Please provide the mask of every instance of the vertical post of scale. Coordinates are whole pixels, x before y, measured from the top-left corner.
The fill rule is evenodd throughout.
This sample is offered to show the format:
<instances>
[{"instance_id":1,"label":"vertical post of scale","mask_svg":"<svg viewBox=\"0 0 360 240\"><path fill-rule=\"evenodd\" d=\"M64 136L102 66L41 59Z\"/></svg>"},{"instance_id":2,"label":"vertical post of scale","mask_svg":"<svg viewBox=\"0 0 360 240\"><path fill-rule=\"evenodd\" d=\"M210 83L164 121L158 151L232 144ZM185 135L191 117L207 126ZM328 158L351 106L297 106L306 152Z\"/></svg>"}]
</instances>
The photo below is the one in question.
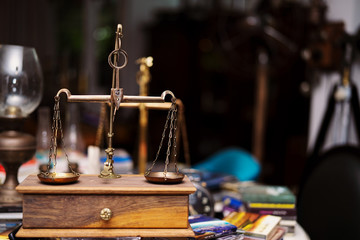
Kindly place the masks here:
<instances>
[{"instance_id":1,"label":"vertical post of scale","mask_svg":"<svg viewBox=\"0 0 360 240\"><path fill-rule=\"evenodd\" d=\"M148 155L147 135L148 131L148 111L144 103L139 104L139 128L138 161L138 170L139 174L145 174L146 166ZM139 86L139 96L148 96L148 87L151 77L149 69L153 64L153 57L148 57L146 58L140 58L135 62L140 65L139 68L140 68L136 75L136 80Z\"/></svg>"}]
</instances>

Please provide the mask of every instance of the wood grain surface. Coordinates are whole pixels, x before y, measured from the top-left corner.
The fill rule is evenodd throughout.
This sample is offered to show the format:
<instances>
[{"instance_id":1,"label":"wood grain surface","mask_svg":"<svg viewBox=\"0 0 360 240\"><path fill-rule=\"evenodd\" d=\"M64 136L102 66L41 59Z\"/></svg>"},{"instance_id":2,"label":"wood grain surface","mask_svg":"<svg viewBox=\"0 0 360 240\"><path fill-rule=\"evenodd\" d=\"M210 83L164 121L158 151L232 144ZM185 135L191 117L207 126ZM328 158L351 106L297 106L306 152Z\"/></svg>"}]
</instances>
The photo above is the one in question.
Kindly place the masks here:
<instances>
[{"instance_id":1,"label":"wood grain surface","mask_svg":"<svg viewBox=\"0 0 360 240\"><path fill-rule=\"evenodd\" d=\"M23 227L26 228L140 228L188 228L188 195L105 195L67 194L63 195L59 194L50 194L46 195L32 194L25 194L23 201ZM103 208L109 208L112 212L112 216L110 220L106 221L101 219L100 213Z\"/></svg>"},{"instance_id":2,"label":"wood grain surface","mask_svg":"<svg viewBox=\"0 0 360 240\"><path fill-rule=\"evenodd\" d=\"M105 194L109 195L114 194L141 194L145 195L164 194L173 195L186 194L190 194L196 191L196 189L188 178L186 175L182 183L176 184L156 184L147 182L143 175L122 175L122 177L118 179L104 179L100 178L96 175L81 175L78 182L65 185L52 185L41 183L37 176L38 175L29 175L25 180L16 187L17 191L24 194L30 193L43 194Z\"/></svg>"},{"instance_id":3,"label":"wood grain surface","mask_svg":"<svg viewBox=\"0 0 360 240\"><path fill-rule=\"evenodd\" d=\"M53 238L62 237L93 238L116 237L177 237L175 238L184 237L195 237L194 233L190 227L184 229L26 229L22 228L17 232L16 237L23 238L30 237L34 238L35 237L42 238L47 237Z\"/></svg>"}]
</instances>

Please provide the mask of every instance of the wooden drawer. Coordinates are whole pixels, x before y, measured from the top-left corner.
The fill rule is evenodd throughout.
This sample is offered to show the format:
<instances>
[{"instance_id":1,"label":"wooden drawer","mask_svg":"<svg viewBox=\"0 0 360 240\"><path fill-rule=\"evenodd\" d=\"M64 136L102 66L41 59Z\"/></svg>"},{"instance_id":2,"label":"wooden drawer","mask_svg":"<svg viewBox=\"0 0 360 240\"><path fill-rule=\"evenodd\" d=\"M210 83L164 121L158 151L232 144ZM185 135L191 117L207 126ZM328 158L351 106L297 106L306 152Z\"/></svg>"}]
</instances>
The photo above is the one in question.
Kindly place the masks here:
<instances>
[{"instance_id":1,"label":"wooden drawer","mask_svg":"<svg viewBox=\"0 0 360 240\"><path fill-rule=\"evenodd\" d=\"M188 195L85 195L81 194L75 195L71 194L57 195L49 195L25 194L23 202L23 227L26 228L188 228ZM111 220L103 220L100 216L100 211L105 208L110 209L112 214Z\"/></svg>"}]
</instances>

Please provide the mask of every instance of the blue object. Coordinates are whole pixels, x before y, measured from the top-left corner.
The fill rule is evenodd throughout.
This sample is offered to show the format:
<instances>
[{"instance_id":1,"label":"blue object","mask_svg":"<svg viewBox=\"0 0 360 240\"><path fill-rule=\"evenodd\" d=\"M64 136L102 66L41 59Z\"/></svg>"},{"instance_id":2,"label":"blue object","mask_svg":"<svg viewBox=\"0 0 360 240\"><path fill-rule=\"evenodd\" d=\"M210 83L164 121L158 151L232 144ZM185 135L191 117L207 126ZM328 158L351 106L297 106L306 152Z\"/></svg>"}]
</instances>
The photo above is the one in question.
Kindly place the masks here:
<instances>
[{"instance_id":1,"label":"blue object","mask_svg":"<svg viewBox=\"0 0 360 240\"><path fill-rule=\"evenodd\" d=\"M259 163L251 154L244 150L237 148L227 148L229 149L222 150L213 155L201 162L193 166L193 168L204 171L227 174L232 175L236 177L241 181L249 181L256 180L259 175L261 170L261 166Z\"/></svg>"},{"instance_id":2,"label":"blue object","mask_svg":"<svg viewBox=\"0 0 360 240\"><path fill-rule=\"evenodd\" d=\"M198 239L215 238L236 233L237 227L234 225L226 221L217 218L211 217L204 215L196 215L192 216L189 216L188 220L191 227Z\"/></svg>"},{"instance_id":3,"label":"blue object","mask_svg":"<svg viewBox=\"0 0 360 240\"><path fill-rule=\"evenodd\" d=\"M231 196L224 196L222 199L223 204L226 206L228 206L234 209L239 210L240 208L243 204L243 202L239 199L235 198Z\"/></svg>"}]
</instances>

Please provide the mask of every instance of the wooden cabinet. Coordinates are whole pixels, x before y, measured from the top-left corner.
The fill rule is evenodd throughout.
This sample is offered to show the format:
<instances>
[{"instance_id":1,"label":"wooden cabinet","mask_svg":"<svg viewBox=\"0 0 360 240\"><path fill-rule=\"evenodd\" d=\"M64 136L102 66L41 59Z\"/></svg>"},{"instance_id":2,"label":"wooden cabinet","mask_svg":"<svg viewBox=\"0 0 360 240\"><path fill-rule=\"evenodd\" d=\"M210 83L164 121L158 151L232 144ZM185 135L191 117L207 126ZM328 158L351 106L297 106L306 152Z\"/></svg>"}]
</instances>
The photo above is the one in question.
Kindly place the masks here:
<instances>
[{"instance_id":1,"label":"wooden cabinet","mask_svg":"<svg viewBox=\"0 0 360 240\"><path fill-rule=\"evenodd\" d=\"M181 184L154 184L147 182L142 175L124 175L119 179L102 179L94 175L82 175L77 183L66 185L47 185L40 182L36 175L30 175L17 187L17 191L23 194L23 225L16 237L115 237L120 236L165 237L194 236L188 222L188 208L189 194L193 193L196 189L186 176Z\"/></svg>"}]
</instances>

